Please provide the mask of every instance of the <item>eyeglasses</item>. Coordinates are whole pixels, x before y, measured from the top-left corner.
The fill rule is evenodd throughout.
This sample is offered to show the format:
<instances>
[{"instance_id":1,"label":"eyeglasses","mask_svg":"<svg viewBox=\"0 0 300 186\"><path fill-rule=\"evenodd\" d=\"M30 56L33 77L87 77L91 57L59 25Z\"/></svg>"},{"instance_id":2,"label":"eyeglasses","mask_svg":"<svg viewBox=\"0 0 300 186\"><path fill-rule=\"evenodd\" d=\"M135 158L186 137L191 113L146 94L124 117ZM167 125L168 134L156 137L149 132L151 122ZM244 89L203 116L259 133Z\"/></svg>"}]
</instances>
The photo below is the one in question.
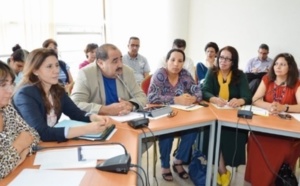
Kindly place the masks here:
<instances>
[{"instance_id":1,"label":"eyeglasses","mask_svg":"<svg viewBox=\"0 0 300 186\"><path fill-rule=\"evenodd\" d=\"M0 85L0 89L2 89L6 91L9 91L14 89L15 85L15 83L9 84L5 83Z\"/></svg>"},{"instance_id":2,"label":"eyeglasses","mask_svg":"<svg viewBox=\"0 0 300 186\"><path fill-rule=\"evenodd\" d=\"M131 44L130 47L133 48L134 47L139 48L141 46L139 45Z\"/></svg>"},{"instance_id":3,"label":"eyeglasses","mask_svg":"<svg viewBox=\"0 0 300 186\"><path fill-rule=\"evenodd\" d=\"M227 58L223 56L220 56L219 59L219 61L224 60L226 62L231 62L233 60L231 58Z\"/></svg>"},{"instance_id":4,"label":"eyeglasses","mask_svg":"<svg viewBox=\"0 0 300 186\"><path fill-rule=\"evenodd\" d=\"M290 114L278 114L278 115L280 118L289 120L293 118L292 117Z\"/></svg>"},{"instance_id":5,"label":"eyeglasses","mask_svg":"<svg viewBox=\"0 0 300 186\"><path fill-rule=\"evenodd\" d=\"M178 113L178 111L176 111L172 110L167 116L167 117L171 118L176 116Z\"/></svg>"}]
</instances>

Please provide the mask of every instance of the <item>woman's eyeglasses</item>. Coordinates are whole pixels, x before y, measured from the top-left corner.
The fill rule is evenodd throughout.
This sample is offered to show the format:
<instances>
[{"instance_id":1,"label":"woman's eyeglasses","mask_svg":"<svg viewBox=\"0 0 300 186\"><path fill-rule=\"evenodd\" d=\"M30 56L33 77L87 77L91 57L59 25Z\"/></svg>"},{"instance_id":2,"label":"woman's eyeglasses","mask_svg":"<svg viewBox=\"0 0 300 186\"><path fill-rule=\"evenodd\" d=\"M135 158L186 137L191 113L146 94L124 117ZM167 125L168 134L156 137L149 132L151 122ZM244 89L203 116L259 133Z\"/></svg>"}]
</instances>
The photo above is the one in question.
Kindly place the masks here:
<instances>
[{"instance_id":1,"label":"woman's eyeglasses","mask_svg":"<svg viewBox=\"0 0 300 186\"><path fill-rule=\"evenodd\" d=\"M219 61L231 62L233 60L231 58L223 57L225 56L220 56L219 59Z\"/></svg>"},{"instance_id":2,"label":"woman's eyeglasses","mask_svg":"<svg viewBox=\"0 0 300 186\"><path fill-rule=\"evenodd\" d=\"M0 88L6 91L9 91L14 89L15 85L15 83L10 84L6 83L3 84L2 85L1 83Z\"/></svg>"},{"instance_id":3,"label":"woman's eyeglasses","mask_svg":"<svg viewBox=\"0 0 300 186\"><path fill-rule=\"evenodd\" d=\"M289 120L293 118L292 117L290 114L285 114L281 113L277 115L280 117L280 118Z\"/></svg>"}]
</instances>

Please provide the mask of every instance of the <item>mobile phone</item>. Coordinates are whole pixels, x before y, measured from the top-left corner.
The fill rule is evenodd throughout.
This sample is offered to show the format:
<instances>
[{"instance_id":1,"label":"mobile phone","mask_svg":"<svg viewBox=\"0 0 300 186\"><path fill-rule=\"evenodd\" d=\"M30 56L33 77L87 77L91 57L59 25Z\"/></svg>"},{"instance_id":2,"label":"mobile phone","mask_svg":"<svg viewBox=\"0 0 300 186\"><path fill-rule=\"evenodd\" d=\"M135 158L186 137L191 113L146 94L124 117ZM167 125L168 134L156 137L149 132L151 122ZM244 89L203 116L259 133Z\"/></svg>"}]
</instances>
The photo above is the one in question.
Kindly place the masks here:
<instances>
[{"instance_id":1,"label":"mobile phone","mask_svg":"<svg viewBox=\"0 0 300 186\"><path fill-rule=\"evenodd\" d=\"M292 116L289 114L285 113L282 113L278 114L279 117L283 119L292 119Z\"/></svg>"},{"instance_id":2,"label":"mobile phone","mask_svg":"<svg viewBox=\"0 0 300 186\"><path fill-rule=\"evenodd\" d=\"M201 102L198 104L204 107L208 107L209 105L208 104L204 102Z\"/></svg>"}]
</instances>

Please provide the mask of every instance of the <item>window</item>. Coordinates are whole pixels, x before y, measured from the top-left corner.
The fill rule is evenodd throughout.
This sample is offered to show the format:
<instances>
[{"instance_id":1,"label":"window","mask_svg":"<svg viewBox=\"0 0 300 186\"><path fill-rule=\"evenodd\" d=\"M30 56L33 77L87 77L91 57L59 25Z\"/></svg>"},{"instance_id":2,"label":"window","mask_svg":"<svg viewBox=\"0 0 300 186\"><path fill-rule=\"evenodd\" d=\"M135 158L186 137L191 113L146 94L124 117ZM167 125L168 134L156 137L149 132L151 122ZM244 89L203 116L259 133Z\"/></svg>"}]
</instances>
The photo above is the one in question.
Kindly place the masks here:
<instances>
[{"instance_id":1,"label":"window","mask_svg":"<svg viewBox=\"0 0 300 186\"><path fill-rule=\"evenodd\" d=\"M102 44L104 40L103 27L103 0L42 0L11 0L9 1L1 1L0 6L2 9L0 12L0 59L5 62L12 52L12 47L18 44L24 49L29 51L42 46L43 41L49 38L52 38L56 40L58 44L59 57L70 65L72 73L76 76L79 64L86 58L83 51L88 43L97 43L98 45Z\"/></svg>"}]
</instances>

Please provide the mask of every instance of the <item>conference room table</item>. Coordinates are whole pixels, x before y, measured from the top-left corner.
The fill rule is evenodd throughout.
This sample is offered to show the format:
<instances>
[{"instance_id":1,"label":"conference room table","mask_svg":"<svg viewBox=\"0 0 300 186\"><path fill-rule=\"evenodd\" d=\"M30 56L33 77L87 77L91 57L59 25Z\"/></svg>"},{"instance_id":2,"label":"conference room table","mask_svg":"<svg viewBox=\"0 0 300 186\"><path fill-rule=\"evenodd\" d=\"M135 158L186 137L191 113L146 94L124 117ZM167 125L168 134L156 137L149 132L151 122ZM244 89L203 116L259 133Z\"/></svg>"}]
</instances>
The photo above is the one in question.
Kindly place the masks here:
<instances>
[{"instance_id":1,"label":"conference room table","mask_svg":"<svg viewBox=\"0 0 300 186\"><path fill-rule=\"evenodd\" d=\"M214 142L215 138L214 138L216 118L215 114L211 110L210 108L203 107L198 109L190 111L186 111L174 108L172 108L174 112L178 113L173 117L164 117L157 119L150 119L148 129L143 127L143 131L140 129L133 129L128 125L124 123L123 128L128 130L137 132L139 138L138 143L138 164L141 165L142 151L142 139L150 137L157 136L181 131L185 130L194 129L196 130L202 127L210 126L210 135L208 151L207 164L207 172L210 173L212 172L213 153L214 147ZM207 174L206 185L211 185L211 174Z\"/></svg>"},{"instance_id":2,"label":"conference room table","mask_svg":"<svg viewBox=\"0 0 300 186\"><path fill-rule=\"evenodd\" d=\"M138 146L138 135L136 132L122 129L118 127L119 124L116 125L117 130L110 139L104 142L100 142L81 140L69 140L66 142L59 143L55 142L41 142L38 146L47 147L71 146L78 145L97 144L101 145L101 143L122 143L130 154L131 156L131 164L137 164ZM110 185L108 186L116 185L137 186L137 175L135 171L130 171L126 174L116 173L101 171L95 168L86 168L82 169L71 169L74 170L82 170L86 171L85 175L81 181L80 186L89 186ZM7 177L0 181L0 185L3 186L8 185L22 170L27 168L32 169L38 169L40 166L33 166L35 155L27 157L25 161L8 175ZM136 171L136 168L130 168Z\"/></svg>"},{"instance_id":3,"label":"conference room table","mask_svg":"<svg viewBox=\"0 0 300 186\"><path fill-rule=\"evenodd\" d=\"M177 113L175 117L170 118L166 116L158 119L151 119L148 127L149 127L155 136L191 129L197 129L206 126L210 126L210 134L211 138L209 144L208 166L207 167L208 172L212 172L212 164L214 139L214 135L216 118L212 111L208 108L202 108L191 111L185 111L176 109L172 109ZM141 165L142 151L142 139L145 138L152 137L152 134L149 129L145 128L144 127L145 135L141 129L134 129L125 123L116 122L116 127L117 129L114 135L107 141L104 143L109 143L118 142L123 144L131 156L131 163ZM138 185L138 177L136 173L130 170L127 174L120 174L101 171L94 168L86 168L84 169L75 169L78 170L85 170L86 174L81 181L80 185L120 185L120 183L127 186ZM27 168L38 169L39 166L33 166L35 155L26 158L26 160L4 179L0 181L0 185L8 185L22 170ZM50 146L69 146L91 144L100 143L102 142L94 142L82 140L69 140L66 142L59 143L55 142L42 142L38 145L45 147ZM211 174L207 174L207 181L206 185L210 185ZM138 172L142 174L141 170L137 170L136 168L131 168Z\"/></svg>"},{"instance_id":4,"label":"conference room table","mask_svg":"<svg viewBox=\"0 0 300 186\"><path fill-rule=\"evenodd\" d=\"M300 138L300 122L293 118L291 120L283 119L276 115L262 116L257 115L253 115L253 118L251 119L238 118L237 115L238 109L219 109L210 104L210 108L214 113L218 121L216 137L215 160L219 159L221 131L222 127L229 127L242 129L265 133L289 137ZM218 170L218 166L217 162L214 166L214 171L213 186L217 185L216 183Z\"/></svg>"}]
</instances>

